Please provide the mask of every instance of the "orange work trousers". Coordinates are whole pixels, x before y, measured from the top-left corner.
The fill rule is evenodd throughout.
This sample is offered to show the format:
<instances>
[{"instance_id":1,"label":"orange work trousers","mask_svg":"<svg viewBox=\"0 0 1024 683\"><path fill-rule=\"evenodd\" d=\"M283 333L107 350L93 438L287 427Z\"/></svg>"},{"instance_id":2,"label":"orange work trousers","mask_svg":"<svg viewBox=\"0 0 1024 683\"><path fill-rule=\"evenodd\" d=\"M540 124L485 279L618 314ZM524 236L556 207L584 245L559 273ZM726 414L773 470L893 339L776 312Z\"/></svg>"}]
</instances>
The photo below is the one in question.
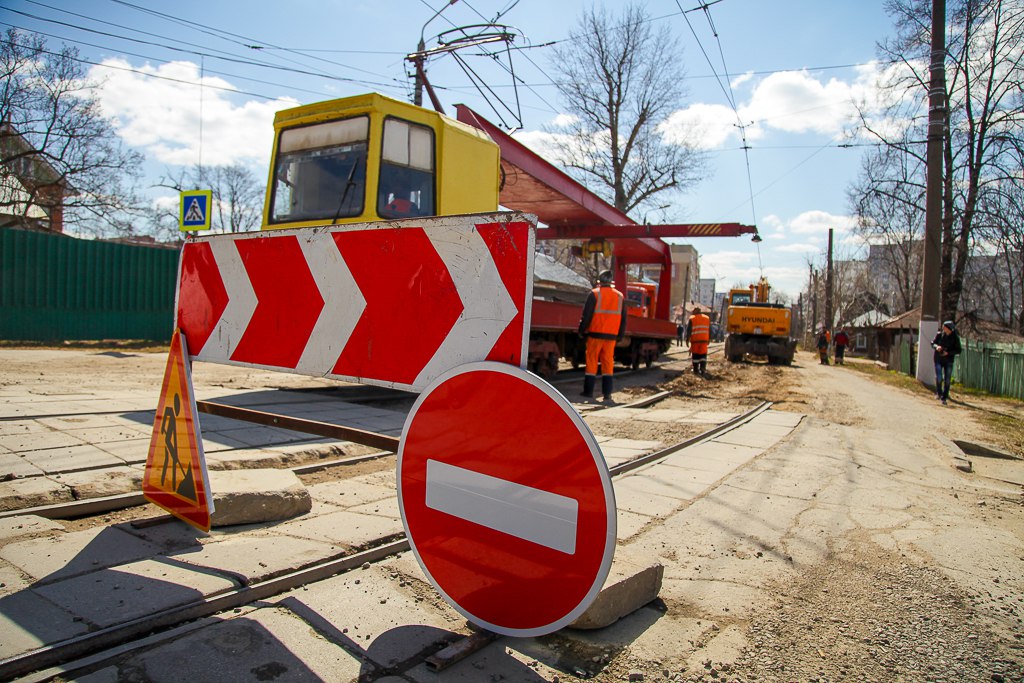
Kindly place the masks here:
<instances>
[{"instance_id":1,"label":"orange work trousers","mask_svg":"<svg viewBox=\"0 0 1024 683\"><path fill-rule=\"evenodd\" d=\"M586 369L585 371L587 375L596 375L600 363L602 375L609 376L613 375L614 355L616 340L612 339L601 339L592 337L588 337L586 347Z\"/></svg>"}]
</instances>

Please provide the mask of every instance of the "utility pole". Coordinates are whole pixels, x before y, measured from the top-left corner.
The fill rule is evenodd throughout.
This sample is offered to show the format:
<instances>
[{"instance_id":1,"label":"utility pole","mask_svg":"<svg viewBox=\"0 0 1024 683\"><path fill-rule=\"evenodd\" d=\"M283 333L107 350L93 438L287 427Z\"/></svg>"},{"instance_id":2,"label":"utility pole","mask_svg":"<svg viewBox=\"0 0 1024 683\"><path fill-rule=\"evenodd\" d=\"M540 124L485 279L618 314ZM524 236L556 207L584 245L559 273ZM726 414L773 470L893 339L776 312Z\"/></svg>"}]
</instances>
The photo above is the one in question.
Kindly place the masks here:
<instances>
[{"instance_id":1,"label":"utility pole","mask_svg":"<svg viewBox=\"0 0 1024 683\"><path fill-rule=\"evenodd\" d=\"M833 257L834 229L830 228L828 232L827 262L825 292L825 328L831 336L833 330L834 321L833 304L833 290L834 274Z\"/></svg>"},{"instance_id":2,"label":"utility pole","mask_svg":"<svg viewBox=\"0 0 1024 683\"><path fill-rule=\"evenodd\" d=\"M934 386L934 372L929 361L931 357L928 346L938 330L939 322L941 286L939 269L941 253L943 159L943 145L948 117L945 98L945 0L932 0L931 52L929 98L929 118L927 142L926 206L921 305L916 376L919 381L929 386Z\"/></svg>"},{"instance_id":3,"label":"utility pole","mask_svg":"<svg viewBox=\"0 0 1024 683\"><path fill-rule=\"evenodd\" d=\"M818 331L818 281L819 277L817 272L812 266L811 271L811 281L812 318L812 340Z\"/></svg>"},{"instance_id":4,"label":"utility pole","mask_svg":"<svg viewBox=\"0 0 1024 683\"><path fill-rule=\"evenodd\" d=\"M425 55L424 57L425 43L422 36L418 43L416 55L412 60L414 65L415 72L414 79L414 98L413 103L417 106L422 106L422 98L424 83L424 71Z\"/></svg>"},{"instance_id":5,"label":"utility pole","mask_svg":"<svg viewBox=\"0 0 1024 683\"><path fill-rule=\"evenodd\" d=\"M450 0L438 10L424 23L421 29L421 35L418 44L416 54L407 56L407 60L412 62L415 70L414 81L414 96L413 103L417 106L422 106L423 90L426 82L425 73L425 64L426 60L425 49L425 41L424 36L427 25L435 19L446 9L457 2L459 0ZM435 101L435 109L438 107ZM434 99L432 91L432 100Z\"/></svg>"}]
</instances>

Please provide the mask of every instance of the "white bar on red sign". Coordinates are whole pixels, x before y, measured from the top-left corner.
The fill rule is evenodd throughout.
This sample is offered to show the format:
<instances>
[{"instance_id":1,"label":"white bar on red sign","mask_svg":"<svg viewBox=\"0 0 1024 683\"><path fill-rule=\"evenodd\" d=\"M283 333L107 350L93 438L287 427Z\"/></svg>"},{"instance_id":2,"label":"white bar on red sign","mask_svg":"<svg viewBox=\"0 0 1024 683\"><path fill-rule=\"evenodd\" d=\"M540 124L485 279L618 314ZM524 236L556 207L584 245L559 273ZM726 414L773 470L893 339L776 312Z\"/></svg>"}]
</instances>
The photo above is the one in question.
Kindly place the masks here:
<instances>
[{"instance_id":1,"label":"white bar on red sign","mask_svg":"<svg viewBox=\"0 0 1024 683\"><path fill-rule=\"evenodd\" d=\"M575 553L577 530L578 500L434 460L428 460L426 468L426 506L430 508L503 533L571 555Z\"/></svg>"}]
</instances>

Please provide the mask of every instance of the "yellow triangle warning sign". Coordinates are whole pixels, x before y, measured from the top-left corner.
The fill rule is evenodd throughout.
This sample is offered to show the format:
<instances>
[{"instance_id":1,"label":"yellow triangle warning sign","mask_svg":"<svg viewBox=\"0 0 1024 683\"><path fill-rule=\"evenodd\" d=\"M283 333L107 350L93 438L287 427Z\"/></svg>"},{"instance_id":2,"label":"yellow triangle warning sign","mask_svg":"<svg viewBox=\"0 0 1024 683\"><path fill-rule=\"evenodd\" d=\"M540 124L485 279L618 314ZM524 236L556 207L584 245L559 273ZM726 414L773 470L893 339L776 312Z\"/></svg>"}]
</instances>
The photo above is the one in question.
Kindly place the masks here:
<instances>
[{"instance_id":1,"label":"yellow triangle warning sign","mask_svg":"<svg viewBox=\"0 0 1024 683\"><path fill-rule=\"evenodd\" d=\"M210 517L214 510L193 389L185 339L180 329L176 329L171 344L143 479L143 492L146 499L186 522L206 532L210 530Z\"/></svg>"}]
</instances>

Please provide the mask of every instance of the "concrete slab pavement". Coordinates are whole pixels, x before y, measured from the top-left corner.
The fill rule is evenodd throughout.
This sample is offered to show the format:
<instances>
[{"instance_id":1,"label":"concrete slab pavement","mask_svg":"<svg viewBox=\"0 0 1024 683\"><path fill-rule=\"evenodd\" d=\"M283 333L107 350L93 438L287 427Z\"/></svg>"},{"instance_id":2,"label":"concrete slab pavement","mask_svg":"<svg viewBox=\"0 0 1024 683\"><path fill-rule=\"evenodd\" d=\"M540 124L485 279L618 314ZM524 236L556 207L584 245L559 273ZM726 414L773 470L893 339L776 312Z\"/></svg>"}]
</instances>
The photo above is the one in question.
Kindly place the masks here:
<instances>
[{"instance_id":1,"label":"concrete slab pavement","mask_svg":"<svg viewBox=\"0 0 1024 683\"><path fill-rule=\"evenodd\" d=\"M33 536L48 532L64 532L64 527L57 522L34 515L23 515L10 518L0 519L0 541L8 542L23 536Z\"/></svg>"},{"instance_id":2,"label":"concrete slab pavement","mask_svg":"<svg viewBox=\"0 0 1024 683\"><path fill-rule=\"evenodd\" d=\"M0 597L0 631L4 636L0 641L0 659L17 655L51 643L67 639L89 631L89 625L80 617L73 615L31 590L25 589Z\"/></svg>"},{"instance_id":3,"label":"concrete slab pavement","mask_svg":"<svg viewBox=\"0 0 1024 683\"><path fill-rule=\"evenodd\" d=\"M69 613L86 620L91 625L102 628L145 616L159 610L186 604L236 588L239 583L230 577L191 567L168 557L159 557L119 565L45 585L34 586L31 590Z\"/></svg>"},{"instance_id":4,"label":"concrete slab pavement","mask_svg":"<svg viewBox=\"0 0 1024 683\"><path fill-rule=\"evenodd\" d=\"M439 649L468 631L464 618L438 598L424 599L423 594L431 595L433 590L421 583L419 577L405 577L387 561L364 569L359 569L311 586L307 590L295 591L277 602L326 632L330 628L334 639L361 653L364 658L381 668L393 667L422 652Z\"/></svg>"},{"instance_id":5,"label":"concrete slab pavement","mask_svg":"<svg viewBox=\"0 0 1024 683\"><path fill-rule=\"evenodd\" d=\"M25 387L7 387L6 392L25 399L24 404L13 401L0 404L0 512L79 499L138 491L149 448L156 394L127 392L111 401L101 401L101 394L82 393L77 401L28 400ZM345 455L351 448L361 452L365 447L268 426L255 425L204 414L199 423L210 470L266 468L280 468ZM341 401L327 393L291 391L248 391L219 389L203 391L210 400L396 435L400 434L406 414L402 411Z\"/></svg>"},{"instance_id":6,"label":"concrete slab pavement","mask_svg":"<svg viewBox=\"0 0 1024 683\"><path fill-rule=\"evenodd\" d=\"M178 683L184 681L231 680L347 681L355 680L364 666L360 660L323 636L285 607L270 607L251 611L241 616L225 618L162 643L144 652L132 661L132 671L143 680L159 683ZM126 677L117 667L111 666L77 680L81 683L114 683Z\"/></svg>"},{"instance_id":7,"label":"concrete slab pavement","mask_svg":"<svg viewBox=\"0 0 1024 683\"><path fill-rule=\"evenodd\" d=\"M168 554L169 559L195 566L214 570L221 574L238 578L241 584L247 585L315 564L343 553L344 547L326 542L277 534L265 536L245 535L229 537L217 542L203 544L190 549Z\"/></svg>"},{"instance_id":8,"label":"concrete slab pavement","mask_svg":"<svg viewBox=\"0 0 1024 683\"><path fill-rule=\"evenodd\" d=\"M159 548L128 533L121 527L99 527L85 531L62 533L56 536L12 542L0 549L0 559L16 567L40 584L53 582L157 555Z\"/></svg>"},{"instance_id":9,"label":"concrete slab pavement","mask_svg":"<svg viewBox=\"0 0 1024 683\"><path fill-rule=\"evenodd\" d=\"M63 615L52 624L56 638L81 632L83 623L95 628L216 594L238 585L271 577L299 565L316 563L402 532L394 491L396 474L389 469L345 481L313 485L309 491L319 507L294 521L222 529L205 538L178 522L138 529L125 525L89 532L61 532L30 518L10 524L55 536L10 541L0 552L0 570L15 568L30 578L15 592L0 599L0 614L10 615L10 629L18 634L8 648L10 655L35 646L49 635L36 632L34 613ZM410 554L367 570L386 574L387 581L362 581L358 570L295 592L275 602L289 611L283 615L260 609L246 614L243 631L259 628L264 617L273 618L276 638L294 653L313 631L326 639L323 649L310 657L345 663L346 670L378 672L465 632L465 622L430 589ZM651 535L655 519L670 519L717 482L723 468L739 468L761 450L712 442L695 448L706 453L698 458L643 468L615 481L619 513L619 540L625 543ZM512 672L522 680L543 680L547 668L525 652L536 644L524 643L522 648L491 647L451 669L450 680L476 680L483 667ZM166 662L176 645L165 643L141 655L140 662ZM605 438L610 447L645 449L661 444ZM218 621L216 628L228 639L236 636L232 626ZM624 619L632 628L645 619L658 617L654 610L649 615ZM410 680L426 680L427 673L418 669L404 673ZM220 662L233 659L211 649L208 655ZM295 667L310 667L302 657Z\"/></svg>"}]
</instances>

